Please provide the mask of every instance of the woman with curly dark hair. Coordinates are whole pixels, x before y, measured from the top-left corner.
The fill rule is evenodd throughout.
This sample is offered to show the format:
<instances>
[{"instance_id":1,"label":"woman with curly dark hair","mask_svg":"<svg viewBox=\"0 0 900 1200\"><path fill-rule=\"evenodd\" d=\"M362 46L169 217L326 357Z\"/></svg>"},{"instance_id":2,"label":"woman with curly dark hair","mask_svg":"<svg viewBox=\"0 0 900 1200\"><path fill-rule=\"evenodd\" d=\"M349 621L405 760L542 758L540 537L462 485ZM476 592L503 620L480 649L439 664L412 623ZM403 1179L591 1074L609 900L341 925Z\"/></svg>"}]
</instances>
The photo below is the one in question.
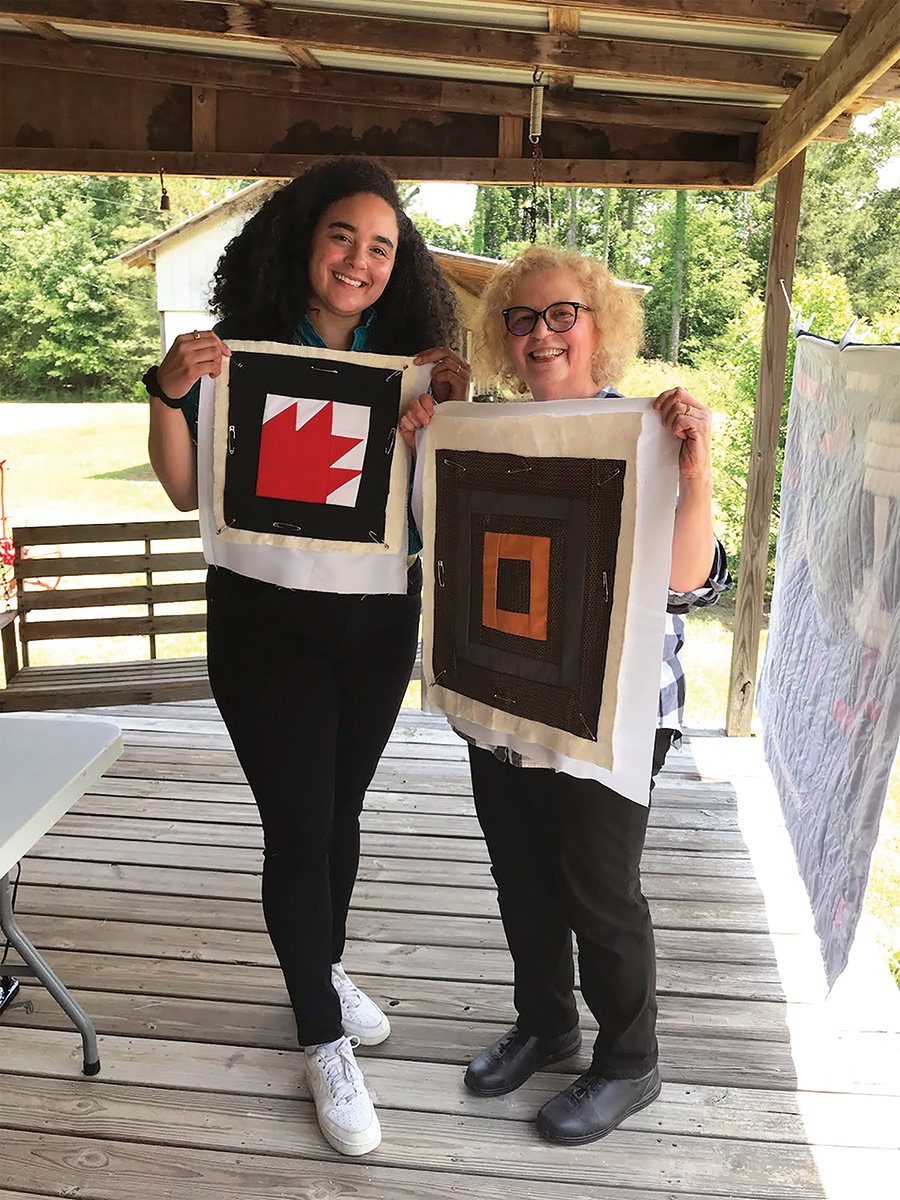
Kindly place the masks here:
<instances>
[{"instance_id":1,"label":"woman with curly dark hair","mask_svg":"<svg viewBox=\"0 0 900 1200\"><path fill-rule=\"evenodd\" d=\"M415 657L420 606L421 569L416 553L421 544L411 523L407 595L361 595L367 587L310 591L310 584L284 587L211 565L208 579L208 660L212 690L258 805L265 835L262 892L265 919L291 998L320 1126L331 1146L346 1154L364 1154L380 1144L380 1125L353 1052L356 1044L379 1044L391 1032L387 1017L347 976L341 964L347 915L359 859L359 817L363 799L399 710ZM416 357L415 362L433 364L432 391L437 400L465 398L469 365L449 347L457 333L453 295L417 230L402 209L393 179L376 161L346 157L318 164L272 195L226 249L216 271L211 300L221 320L214 331L179 336L156 373L151 372L150 461L176 507L185 510L198 506L196 439L199 379L220 374L228 337Z\"/></svg>"}]
</instances>

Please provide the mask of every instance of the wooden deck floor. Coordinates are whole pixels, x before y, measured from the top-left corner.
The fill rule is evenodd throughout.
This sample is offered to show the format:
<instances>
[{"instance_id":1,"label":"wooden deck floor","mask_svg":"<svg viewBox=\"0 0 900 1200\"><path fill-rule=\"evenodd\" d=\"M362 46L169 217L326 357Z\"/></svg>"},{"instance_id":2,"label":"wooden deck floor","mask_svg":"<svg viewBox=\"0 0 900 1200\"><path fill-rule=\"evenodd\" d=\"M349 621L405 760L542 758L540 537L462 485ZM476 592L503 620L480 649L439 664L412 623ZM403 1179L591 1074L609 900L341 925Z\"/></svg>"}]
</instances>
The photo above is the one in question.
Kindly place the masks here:
<instances>
[{"instance_id":1,"label":"wooden deck floor","mask_svg":"<svg viewBox=\"0 0 900 1200\"><path fill-rule=\"evenodd\" d=\"M322 1142L306 1092L289 1007L258 905L261 836L256 811L215 708L199 703L111 710L126 735L126 754L24 862L17 907L21 924L92 1014L101 1036L102 1074L88 1081L79 1074L80 1041L42 988L26 987L2 1024L2 1200L25 1194L97 1200L335 1200L460 1200L695 1200L699 1197L884 1200L898 1193L898 993L864 948L827 1003L822 1003L815 942L757 744L697 735L670 757L653 805L643 870L656 924L659 965L662 1097L601 1143L574 1151L544 1144L530 1123L540 1104L566 1084L589 1056L536 1077L511 1097L478 1101L462 1087L462 1066L511 1022L511 971L460 744L441 721L404 709L366 803L362 862L345 962L350 972L390 1013L394 1033L383 1046L360 1052L379 1107L385 1139L377 1152L361 1160L341 1159Z\"/></svg>"}]
</instances>

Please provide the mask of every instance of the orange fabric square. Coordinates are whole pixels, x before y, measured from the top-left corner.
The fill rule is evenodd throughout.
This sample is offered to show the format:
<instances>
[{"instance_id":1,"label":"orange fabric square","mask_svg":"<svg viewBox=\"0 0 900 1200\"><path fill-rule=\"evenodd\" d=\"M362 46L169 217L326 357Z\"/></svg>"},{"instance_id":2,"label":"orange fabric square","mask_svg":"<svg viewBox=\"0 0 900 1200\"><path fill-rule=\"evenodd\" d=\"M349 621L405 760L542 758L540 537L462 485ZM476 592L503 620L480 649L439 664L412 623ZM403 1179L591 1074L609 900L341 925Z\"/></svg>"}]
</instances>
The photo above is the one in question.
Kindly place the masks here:
<instances>
[{"instance_id":1,"label":"orange fabric square","mask_svg":"<svg viewBox=\"0 0 900 1200\"><path fill-rule=\"evenodd\" d=\"M547 640L550 559L551 539L546 536L485 532L483 557L483 589L482 622L484 626L507 633L543 641ZM497 607L497 589L499 559L519 559L529 561L531 566L530 604L528 613L509 612Z\"/></svg>"}]
</instances>

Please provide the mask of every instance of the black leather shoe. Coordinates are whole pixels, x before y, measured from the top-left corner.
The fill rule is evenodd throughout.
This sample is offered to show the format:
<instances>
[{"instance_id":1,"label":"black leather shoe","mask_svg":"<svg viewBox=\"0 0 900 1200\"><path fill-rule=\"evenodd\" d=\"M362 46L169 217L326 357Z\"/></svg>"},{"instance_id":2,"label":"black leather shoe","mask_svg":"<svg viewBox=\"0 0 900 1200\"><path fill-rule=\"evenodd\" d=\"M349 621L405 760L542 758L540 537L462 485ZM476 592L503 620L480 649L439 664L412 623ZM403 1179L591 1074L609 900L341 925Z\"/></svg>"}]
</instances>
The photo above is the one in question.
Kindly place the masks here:
<instances>
[{"instance_id":1,"label":"black leather shoe","mask_svg":"<svg viewBox=\"0 0 900 1200\"><path fill-rule=\"evenodd\" d=\"M547 1140L566 1145L579 1145L589 1143L604 1137L629 1116L643 1109L660 1095L661 1085L658 1069L654 1067L652 1071L638 1078L622 1079L606 1079L590 1073L583 1075L564 1091L546 1103L540 1111L536 1120L537 1129Z\"/></svg>"},{"instance_id":2,"label":"black leather shoe","mask_svg":"<svg viewBox=\"0 0 900 1200\"><path fill-rule=\"evenodd\" d=\"M515 1090L535 1072L575 1054L581 1047L581 1034L578 1027L561 1036L551 1038L528 1036L515 1026L478 1056L467 1068L464 1081L467 1088L478 1095L488 1097L504 1095Z\"/></svg>"}]
</instances>

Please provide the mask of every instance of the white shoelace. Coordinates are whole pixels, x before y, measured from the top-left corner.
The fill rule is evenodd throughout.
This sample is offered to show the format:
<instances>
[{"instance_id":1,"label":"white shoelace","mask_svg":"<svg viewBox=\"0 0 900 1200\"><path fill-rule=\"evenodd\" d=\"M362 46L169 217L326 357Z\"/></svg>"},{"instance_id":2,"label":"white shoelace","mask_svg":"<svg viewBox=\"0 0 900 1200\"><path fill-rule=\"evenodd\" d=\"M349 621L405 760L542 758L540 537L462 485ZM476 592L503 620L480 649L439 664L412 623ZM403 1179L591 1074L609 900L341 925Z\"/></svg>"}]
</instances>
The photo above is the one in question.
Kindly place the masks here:
<instances>
[{"instance_id":1,"label":"white shoelace","mask_svg":"<svg viewBox=\"0 0 900 1200\"><path fill-rule=\"evenodd\" d=\"M348 1104L358 1098L364 1085L362 1076L354 1056L354 1043L359 1044L357 1039L344 1038L335 1046L318 1052L329 1091L336 1107Z\"/></svg>"},{"instance_id":2,"label":"white shoelace","mask_svg":"<svg viewBox=\"0 0 900 1200\"><path fill-rule=\"evenodd\" d=\"M359 990L346 974L342 967L336 966L333 970L333 982L340 997L349 1009L358 1008L362 1001L362 997Z\"/></svg>"}]
</instances>

